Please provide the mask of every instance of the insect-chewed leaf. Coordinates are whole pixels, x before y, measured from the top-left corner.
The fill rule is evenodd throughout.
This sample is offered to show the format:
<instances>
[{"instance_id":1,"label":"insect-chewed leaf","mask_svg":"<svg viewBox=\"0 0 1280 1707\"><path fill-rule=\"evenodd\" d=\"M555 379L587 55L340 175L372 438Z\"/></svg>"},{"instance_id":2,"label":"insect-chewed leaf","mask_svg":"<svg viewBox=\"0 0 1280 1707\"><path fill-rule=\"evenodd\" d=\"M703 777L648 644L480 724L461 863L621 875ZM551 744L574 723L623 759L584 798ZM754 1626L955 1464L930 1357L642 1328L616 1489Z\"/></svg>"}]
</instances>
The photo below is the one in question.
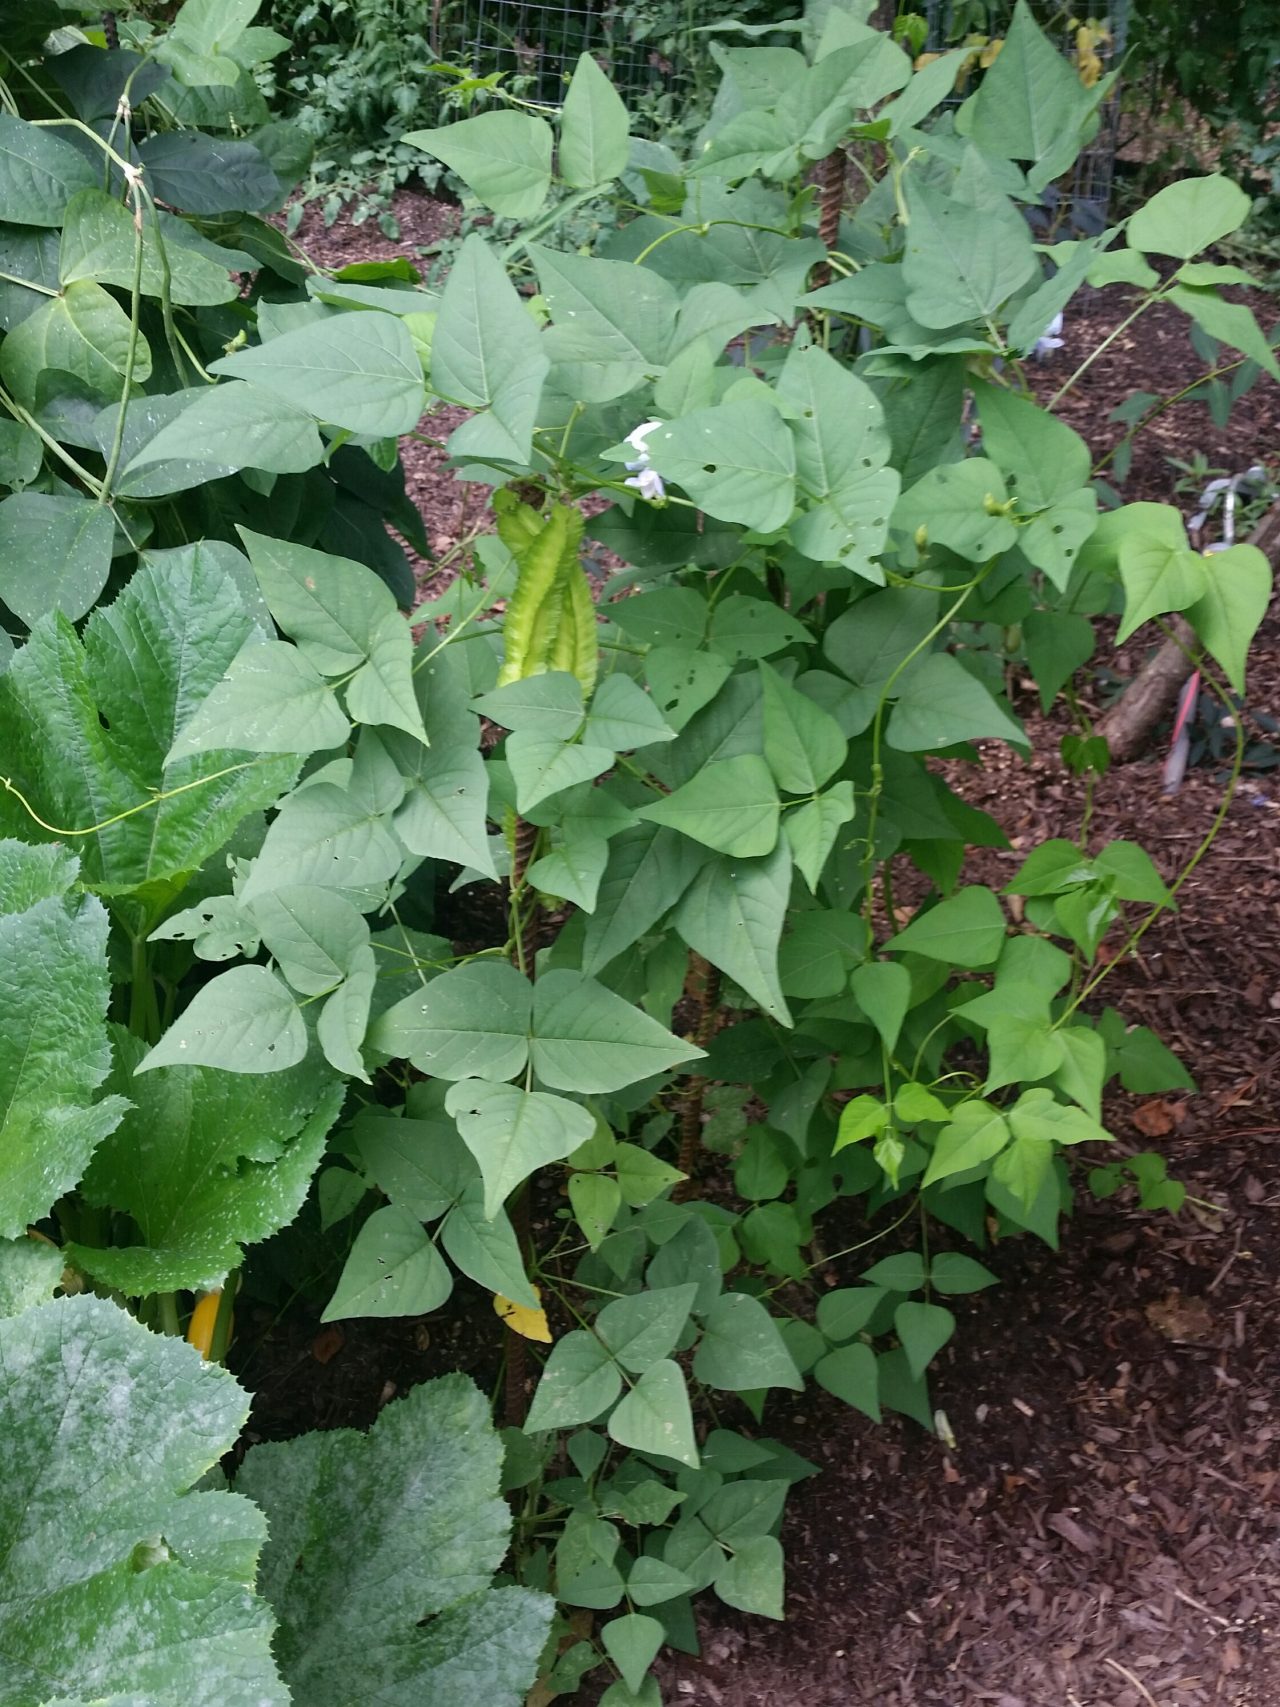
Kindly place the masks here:
<instances>
[{"instance_id":1,"label":"insect-chewed leaf","mask_svg":"<svg viewBox=\"0 0 1280 1707\"><path fill-rule=\"evenodd\" d=\"M550 1344L553 1340L545 1310L540 1303L536 1308L514 1302L500 1294L495 1294L493 1300L495 1311L508 1328L524 1338ZM540 1298L539 1288L534 1287L533 1292Z\"/></svg>"}]
</instances>

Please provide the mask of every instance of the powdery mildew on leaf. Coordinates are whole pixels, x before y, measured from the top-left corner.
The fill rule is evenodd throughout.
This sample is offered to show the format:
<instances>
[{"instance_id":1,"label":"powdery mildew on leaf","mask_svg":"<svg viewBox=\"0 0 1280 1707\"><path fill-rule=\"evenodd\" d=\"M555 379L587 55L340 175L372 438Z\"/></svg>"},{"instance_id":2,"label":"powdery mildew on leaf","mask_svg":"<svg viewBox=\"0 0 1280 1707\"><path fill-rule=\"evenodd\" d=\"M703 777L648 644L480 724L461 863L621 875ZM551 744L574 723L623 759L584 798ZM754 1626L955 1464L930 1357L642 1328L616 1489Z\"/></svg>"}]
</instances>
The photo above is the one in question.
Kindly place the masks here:
<instances>
[{"instance_id":1,"label":"powdery mildew on leaf","mask_svg":"<svg viewBox=\"0 0 1280 1707\"><path fill-rule=\"evenodd\" d=\"M0 1700L10 1707L83 1697L91 1701L134 1691L154 1707L285 1707L288 1697L271 1657L271 1611L252 1591L254 1564L266 1530L260 1515L238 1495L185 1491L231 1447L248 1413L248 1398L230 1376L180 1341L152 1333L108 1300L87 1294L46 1303L0 1323L0 1437L6 1444L0 1502Z\"/></svg>"}]
</instances>

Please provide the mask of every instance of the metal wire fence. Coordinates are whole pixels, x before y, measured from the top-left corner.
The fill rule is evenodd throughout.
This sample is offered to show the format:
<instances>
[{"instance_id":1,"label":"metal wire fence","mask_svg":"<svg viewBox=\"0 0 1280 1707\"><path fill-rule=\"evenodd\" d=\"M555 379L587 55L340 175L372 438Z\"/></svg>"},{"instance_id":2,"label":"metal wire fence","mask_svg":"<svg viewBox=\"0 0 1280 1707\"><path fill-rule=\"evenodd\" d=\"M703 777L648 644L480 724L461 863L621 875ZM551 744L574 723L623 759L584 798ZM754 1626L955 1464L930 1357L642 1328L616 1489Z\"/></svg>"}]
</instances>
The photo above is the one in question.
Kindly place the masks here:
<instances>
[{"instance_id":1,"label":"metal wire fence","mask_svg":"<svg viewBox=\"0 0 1280 1707\"><path fill-rule=\"evenodd\" d=\"M568 80L582 52L598 58L625 99L677 92L690 78L690 67L669 61L647 40L637 39L632 8L611 5L570 4L568 0L457 0L440 8L438 34L444 56L471 67L478 75L501 71L526 99L556 105L563 100Z\"/></svg>"},{"instance_id":2,"label":"metal wire fence","mask_svg":"<svg viewBox=\"0 0 1280 1707\"><path fill-rule=\"evenodd\" d=\"M694 32L705 8L687 0L678 46L669 57L659 49L653 15L630 0L577 0L438 0L432 30L443 56L482 75L500 71L525 99L559 105L579 56L586 51L596 56L630 105L647 110L652 119L687 115L687 104L708 87L710 64L704 37ZM1042 207L1031 211L1032 223L1049 232L1091 234L1105 228L1111 196L1119 117L1119 100L1113 96L1102 108L1097 136L1078 160L1070 177L1046 190ZM1013 0L985 0L978 14L972 0L925 0L922 8L929 27L928 48L937 51L953 46L977 20L992 37L1003 32L1012 16ZM1125 48L1131 0L1110 0L1108 63L1119 63ZM1072 30L1060 26L1064 53L1075 50ZM1045 4L1046 21L1064 16L1061 6ZM957 93L944 106L957 107L964 97Z\"/></svg>"}]
</instances>

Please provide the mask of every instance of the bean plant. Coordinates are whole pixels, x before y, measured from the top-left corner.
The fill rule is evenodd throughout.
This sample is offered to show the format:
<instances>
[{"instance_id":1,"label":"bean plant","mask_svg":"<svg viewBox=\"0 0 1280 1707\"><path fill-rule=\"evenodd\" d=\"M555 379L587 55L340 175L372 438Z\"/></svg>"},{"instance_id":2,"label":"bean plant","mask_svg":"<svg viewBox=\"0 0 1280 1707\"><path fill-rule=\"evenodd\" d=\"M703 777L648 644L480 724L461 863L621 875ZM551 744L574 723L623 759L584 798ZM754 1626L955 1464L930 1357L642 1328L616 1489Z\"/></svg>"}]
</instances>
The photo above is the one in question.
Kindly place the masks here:
<instances>
[{"instance_id":1,"label":"bean plant","mask_svg":"<svg viewBox=\"0 0 1280 1707\"><path fill-rule=\"evenodd\" d=\"M630 138L626 106L586 56L554 116L511 104L404 140L454 171L516 237L467 236L438 295L402 261L317 270L264 218L288 188L289 136L221 122L254 66L277 50L247 0L187 0L172 24L108 49L73 9L30 10L6 47L0 133L0 593L9 616L0 684L1 1347L8 1482L0 1701L377 1702L419 1695L516 1703L538 1673L552 1696L607 1662L609 1707L661 1700L651 1666L664 1643L695 1647L694 1596L781 1618L787 1492L814 1469L772 1435L773 1396L815 1384L874 1420L888 1409L950 1437L928 1372L957 1328L949 1300L993 1285L986 1248L1027 1233L1054 1246L1081 1179L1075 1147L1106 1144L1103 1091L1190 1083L1160 1040L1104 1003L1107 973L1175 900L1191 866L1163 874L1138 844L1095 837L1087 802L1107 758L1072 689L1107 615L1126 637L1181 612L1211 691L1239 693L1271 573L1251 546L1199 556L1172 507L1140 502L1100 513L1088 445L1030 393L1025 358L1083 285L1125 287L1132 318L1163 302L1276 379L1276 358L1249 310L1220 294L1242 275L1201 255L1244 222L1249 200L1220 175L1179 182L1101 236L1041 247L1024 215L1091 137L1108 80L1086 87L1020 5L1002 53L953 117L954 55L917 68L859 0L814 1L780 47L724 46L714 115L688 156ZM252 1448L232 1491L205 1474L244 1420L243 1395L223 1369L245 1253L293 1221L310 1195L350 1248L324 1319L430 1315L460 1287L489 1293L514 1544L503 1585L497 1448L475 1389L454 1375L396 1402L373 1430ZM963 800L963 768L1030 739L1005 690L1011 664L1076 717L1061 751L1086 800L1079 831L1026 850L1001 888L972 876L1009 845L997 821ZM420 603L401 539L426 554L398 457L441 403L466 407L446 454L493 502L442 555ZM1101 1174L1100 1183L1176 1211L1183 1194L1156 1156ZM597 203L620 213L599 253L558 246L563 224ZM74 1516L91 1465L110 1523ZM447 928L461 890L484 930Z\"/></svg>"}]
</instances>

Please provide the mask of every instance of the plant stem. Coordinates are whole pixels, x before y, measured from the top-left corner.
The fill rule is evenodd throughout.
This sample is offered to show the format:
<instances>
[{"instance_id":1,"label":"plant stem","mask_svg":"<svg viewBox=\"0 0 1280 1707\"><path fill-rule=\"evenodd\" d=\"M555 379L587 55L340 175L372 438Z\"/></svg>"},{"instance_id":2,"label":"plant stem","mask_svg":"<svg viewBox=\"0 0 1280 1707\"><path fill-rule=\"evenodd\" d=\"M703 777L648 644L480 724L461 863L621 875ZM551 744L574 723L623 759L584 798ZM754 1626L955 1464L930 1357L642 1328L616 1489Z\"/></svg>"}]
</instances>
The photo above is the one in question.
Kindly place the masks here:
<instances>
[{"instance_id":1,"label":"plant stem","mask_svg":"<svg viewBox=\"0 0 1280 1707\"><path fill-rule=\"evenodd\" d=\"M672 1194L672 1201L683 1202L699 1195L695 1174L701 1141L703 1101L707 1081L701 1074L687 1075L678 1103L680 1141L677 1166L686 1177L677 1183ZM698 987L697 1016L689 1038L699 1049L704 1048L713 1027L720 993L721 975L719 970L694 951L690 951L689 970L691 980L696 980Z\"/></svg>"},{"instance_id":2,"label":"plant stem","mask_svg":"<svg viewBox=\"0 0 1280 1707\"><path fill-rule=\"evenodd\" d=\"M1054 1030L1065 1025L1074 1013L1111 973L1119 962L1134 950L1160 915L1169 910L1181 889L1201 862L1218 836L1235 796L1243 769L1245 741L1242 721L1237 716L1235 724L1235 750L1233 764L1224 794L1209 828L1178 876L1169 886L1169 899L1155 907L1128 936L1120 953L1085 983L1054 1023ZM1205 684L1233 717L1236 713L1228 694L1206 668L1203 658L1192 658L1192 664L1201 670Z\"/></svg>"},{"instance_id":3,"label":"plant stem","mask_svg":"<svg viewBox=\"0 0 1280 1707\"><path fill-rule=\"evenodd\" d=\"M875 840L879 803L883 788L883 771L881 759L885 709L894 687L902 672L944 631L975 587L984 579L994 565L994 560L981 568L971 581L956 589L958 596L935 624L898 663L883 685L877 705L872 730L871 785L867 792L868 816L863 863L866 894L865 911L868 930L874 939L874 892L871 878L875 863Z\"/></svg>"},{"instance_id":4,"label":"plant stem","mask_svg":"<svg viewBox=\"0 0 1280 1707\"><path fill-rule=\"evenodd\" d=\"M827 1253L819 1260L807 1265L806 1274L817 1268L826 1266L875 1244L902 1226L917 1210L918 1196L913 1196L904 1212L887 1226L852 1245L835 1252ZM783 1278L766 1290L763 1296L771 1297L773 1293L795 1284L790 1276Z\"/></svg>"},{"instance_id":5,"label":"plant stem","mask_svg":"<svg viewBox=\"0 0 1280 1707\"><path fill-rule=\"evenodd\" d=\"M536 897L522 910L521 902L526 886L526 875L537 848L538 827L517 816L513 841L512 869L509 884L514 927L511 949L513 963L531 980L535 977L537 943L541 922ZM504 1410L507 1427L521 1427L528 1412L528 1359L526 1339L508 1326ZM509 1214L524 1268L528 1268L532 1247L529 1180L522 1183L509 1202Z\"/></svg>"},{"instance_id":6,"label":"plant stem","mask_svg":"<svg viewBox=\"0 0 1280 1707\"><path fill-rule=\"evenodd\" d=\"M464 629L499 598L506 595L501 590L506 576L515 563L513 559L499 575L495 583L484 588L478 601L459 623L451 623L448 631L431 650L415 657L412 668L415 674L448 645L457 643ZM449 554L440 561L445 562Z\"/></svg>"},{"instance_id":7,"label":"plant stem","mask_svg":"<svg viewBox=\"0 0 1280 1707\"><path fill-rule=\"evenodd\" d=\"M160 803L231 774L253 767L274 756L267 754L226 767L170 790L156 792L148 799L94 824L83 828L72 828L50 824L39 816L27 798L8 777L0 776L0 789L14 796L34 822L51 834L61 837L78 837L92 835L151 808Z\"/></svg>"},{"instance_id":8,"label":"plant stem","mask_svg":"<svg viewBox=\"0 0 1280 1707\"><path fill-rule=\"evenodd\" d=\"M705 237L713 227L729 226L788 237L793 234L780 227L752 222L727 219L713 219L706 221L682 224L668 229L650 242L634 259L633 265L642 265L651 253L671 238L690 232Z\"/></svg>"},{"instance_id":9,"label":"plant stem","mask_svg":"<svg viewBox=\"0 0 1280 1707\"><path fill-rule=\"evenodd\" d=\"M131 289L130 326L123 378L121 399L102 486L97 502L100 507L108 505L122 452L126 422L140 337L141 281L144 255L142 197L134 174L132 192L134 207L134 263Z\"/></svg>"},{"instance_id":10,"label":"plant stem","mask_svg":"<svg viewBox=\"0 0 1280 1707\"><path fill-rule=\"evenodd\" d=\"M540 219L533 222L508 248L502 258L509 266L514 257L518 255L550 229L561 219L567 217L592 200L601 198L601 190L598 185L579 191L551 209Z\"/></svg>"},{"instance_id":11,"label":"plant stem","mask_svg":"<svg viewBox=\"0 0 1280 1707\"><path fill-rule=\"evenodd\" d=\"M157 1324L161 1332L176 1337L181 1337L182 1332L179 1315L176 1293L171 1291L154 1295L156 1307L156 1316Z\"/></svg>"},{"instance_id":12,"label":"plant stem","mask_svg":"<svg viewBox=\"0 0 1280 1707\"><path fill-rule=\"evenodd\" d=\"M11 283L55 299L61 294L58 290L0 269L0 280Z\"/></svg>"},{"instance_id":13,"label":"plant stem","mask_svg":"<svg viewBox=\"0 0 1280 1707\"><path fill-rule=\"evenodd\" d=\"M143 1041L154 1044L160 1036L159 1012L155 989L148 963L145 937L140 934L133 938L131 948L131 978L129 1030Z\"/></svg>"},{"instance_id":14,"label":"plant stem","mask_svg":"<svg viewBox=\"0 0 1280 1707\"><path fill-rule=\"evenodd\" d=\"M1242 367L1246 358L1241 357L1222 365L1200 376L1177 391L1157 401L1093 466L1092 473L1095 477L1112 462L1126 444L1131 444L1141 432L1164 412L1186 398L1200 387Z\"/></svg>"},{"instance_id":15,"label":"plant stem","mask_svg":"<svg viewBox=\"0 0 1280 1707\"><path fill-rule=\"evenodd\" d=\"M69 454L65 449L31 414L0 388L0 404L20 423L35 432L47 449L59 458L91 492L98 493L101 489L101 483Z\"/></svg>"},{"instance_id":16,"label":"plant stem","mask_svg":"<svg viewBox=\"0 0 1280 1707\"><path fill-rule=\"evenodd\" d=\"M161 310L166 339L177 373L182 377L182 355L186 355L198 377L209 384L216 383L191 350L178 328L173 314L171 270L166 245L160 223L160 213L153 197L144 185L142 191L151 216L157 253L161 268Z\"/></svg>"},{"instance_id":17,"label":"plant stem","mask_svg":"<svg viewBox=\"0 0 1280 1707\"><path fill-rule=\"evenodd\" d=\"M1076 384L1083 375L1111 344L1149 308L1162 299L1162 292L1156 291L1145 297L1129 315L1115 326L1109 334L1104 338L1060 387L1046 405L1048 411L1053 411L1061 400Z\"/></svg>"}]
</instances>

